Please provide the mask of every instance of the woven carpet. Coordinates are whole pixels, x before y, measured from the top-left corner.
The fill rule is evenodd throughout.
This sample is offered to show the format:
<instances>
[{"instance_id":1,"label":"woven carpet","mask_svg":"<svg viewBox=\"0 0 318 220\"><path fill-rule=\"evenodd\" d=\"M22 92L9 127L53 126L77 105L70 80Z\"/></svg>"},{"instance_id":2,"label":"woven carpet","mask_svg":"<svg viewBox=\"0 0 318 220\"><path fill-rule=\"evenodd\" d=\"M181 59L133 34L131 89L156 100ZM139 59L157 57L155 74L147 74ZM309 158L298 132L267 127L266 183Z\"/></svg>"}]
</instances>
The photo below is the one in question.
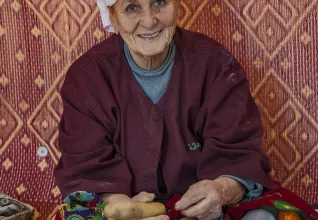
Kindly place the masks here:
<instances>
[{"instance_id":1,"label":"woven carpet","mask_svg":"<svg viewBox=\"0 0 318 220\"><path fill-rule=\"evenodd\" d=\"M181 9L179 25L185 28L207 34L225 45L241 63L248 75L252 92L261 112L265 130L263 148L269 156L273 167L271 175L285 186L293 190L310 203L318 203L318 42L318 0L183 0ZM101 41L106 37L102 30L99 13L94 0L0 0L0 181L0 191L32 205L36 208L35 219L49 219L57 206L61 201L61 196L52 176L53 169L59 158L57 139L58 134L57 127L62 110L62 106L59 91L67 69L74 60L93 45Z\"/></svg>"}]
</instances>

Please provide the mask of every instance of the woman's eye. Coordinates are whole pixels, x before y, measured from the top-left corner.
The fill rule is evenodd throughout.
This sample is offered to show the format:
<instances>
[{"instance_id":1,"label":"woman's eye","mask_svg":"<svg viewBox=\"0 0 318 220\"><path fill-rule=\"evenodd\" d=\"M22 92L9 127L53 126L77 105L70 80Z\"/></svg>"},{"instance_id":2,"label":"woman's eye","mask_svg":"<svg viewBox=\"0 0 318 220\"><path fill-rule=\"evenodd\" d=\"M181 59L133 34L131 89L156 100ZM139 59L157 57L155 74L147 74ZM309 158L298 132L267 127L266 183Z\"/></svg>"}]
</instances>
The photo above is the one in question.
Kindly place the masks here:
<instances>
[{"instance_id":1,"label":"woman's eye","mask_svg":"<svg viewBox=\"0 0 318 220\"><path fill-rule=\"evenodd\" d=\"M131 12L136 10L137 8L137 6L133 4L131 4L126 7L126 11L127 11Z\"/></svg>"},{"instance_id":2,"label":"woman's eye","mask_svg":"<svg viewBox=\"0 0 318 220\"><path fill-rule=\"evenodd\" d=\"M160 6L164 5L166 2L166 0L155 0L155 5Z\"/></svg>"}]
</instances>

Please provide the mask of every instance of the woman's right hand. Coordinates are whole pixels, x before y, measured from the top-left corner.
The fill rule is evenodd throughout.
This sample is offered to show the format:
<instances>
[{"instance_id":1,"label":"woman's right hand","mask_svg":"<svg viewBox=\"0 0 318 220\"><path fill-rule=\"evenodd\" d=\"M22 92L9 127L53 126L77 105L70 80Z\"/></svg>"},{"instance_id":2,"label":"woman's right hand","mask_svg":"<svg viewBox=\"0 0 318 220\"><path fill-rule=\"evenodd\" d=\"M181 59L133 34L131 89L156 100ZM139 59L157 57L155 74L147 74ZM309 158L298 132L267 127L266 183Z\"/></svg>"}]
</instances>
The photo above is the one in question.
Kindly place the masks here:
<instances>
[{"instance_id":1,"label":"woman's right hand","mask_svg":"<svg viewBox=\"0 0 318 220\"><path fill-rule=\"evenodd\" d=\"M131 198L126 195L122 194L103 194L103 199L109 204L120 204L129 203L126 205L128 205L132 203L148 203L153 202L155 198L155 194L152 193L142 192L140 193L132 198ZM139 220L169 220L169 217L166 215L159 215L161 216L152 217L141 219Z\"/></svg>"}]
</instances>

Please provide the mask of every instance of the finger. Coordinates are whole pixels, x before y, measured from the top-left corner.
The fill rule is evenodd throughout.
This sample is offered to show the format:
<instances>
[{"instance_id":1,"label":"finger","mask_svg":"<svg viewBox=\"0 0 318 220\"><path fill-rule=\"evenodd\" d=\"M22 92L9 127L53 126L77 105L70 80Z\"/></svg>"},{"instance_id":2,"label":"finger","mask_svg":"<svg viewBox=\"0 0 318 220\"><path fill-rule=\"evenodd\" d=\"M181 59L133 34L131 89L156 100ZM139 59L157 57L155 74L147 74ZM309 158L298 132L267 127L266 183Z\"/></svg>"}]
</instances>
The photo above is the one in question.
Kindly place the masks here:
<instances>
[{"instance_id":1,"label":"finger","mask_svg":"<svg viewBox=\"0 0 318 220\"><path fill-rule=\"evenodd\" d=\"M152 202L155 198L155 194L152 193L142 192L132 198L132 201L137 202L144 202L142 203Z\"/></svg>"},{"instance_id":2,"label":"finger","mask_svg":"<svg viewBox=\"0 0 318 220\"><path fill-rule=\"evenodd\" d=\"M199 220L196 218L184 217L184 218L179 219L181 220Z\"/></svg>"},{"instance_id":3,"label":"finger","mask_svg":"<svg viewBox=\"0 0 318 220\"><path fill-rule=\"evenodd\" d=\"M141 220L169 220L169 217L166 215L159 215L161 216L151 217L143 219Z\"/></svg>"},{"instance_id":4,"label":"finger","mask_svg":"<svg viewBox=\"0 0 318 220\"><path fill-rule=\"evenodd\" d=\"M218 204L214 206L209 210L210 211L202 215L197 216L199 220L210 220L215 218L219 218L222 214L222 205Z\"/></svg>"},{"instance_id":5,"label":"finger","mask_svg":"<svg viewBox=\"0 0 318 220\"><path fill-rule=\"evenodd\" d=\"M184 210L193 205L197 203L206 197L205 193L195 187L190 187L189 189L175 205L175 208L177 211Z\"/></svg>"},{"instance_id":6,"label":"finger","mask_svg":"<svg viewBox=\"0 0 318 220\"><path fill-rule=\"evenodd\" d=\"M204 217L199 217L196 219L201 220L206 220L219 219L222 215L222 213L219 214L215 213L210 213L210 214Z\"/></svg>"},{"instance_id":7,"label":"finger","mask_svg":"<svg viewBox=\"0 0 318 220\"><path fill-rule=\"evenodd\" d=\"M181 212L184 216L191 217L196 217L204 214L209 212L211 209L212 204L213 206L213 200L206 198L196 204L188 208Z\"/></svg>"},{"instance_id":8,"label":"finger","mask_svg":"<svg viewBox=\"0 0 318 220\"><path fill-rule=\"evenodd\" d=\"M108 194L107 196L107 193L104 197L105 201L108 203L127 203L131 202L131 198L126 195L122 194Z\"/></svg>"}]
</instances>

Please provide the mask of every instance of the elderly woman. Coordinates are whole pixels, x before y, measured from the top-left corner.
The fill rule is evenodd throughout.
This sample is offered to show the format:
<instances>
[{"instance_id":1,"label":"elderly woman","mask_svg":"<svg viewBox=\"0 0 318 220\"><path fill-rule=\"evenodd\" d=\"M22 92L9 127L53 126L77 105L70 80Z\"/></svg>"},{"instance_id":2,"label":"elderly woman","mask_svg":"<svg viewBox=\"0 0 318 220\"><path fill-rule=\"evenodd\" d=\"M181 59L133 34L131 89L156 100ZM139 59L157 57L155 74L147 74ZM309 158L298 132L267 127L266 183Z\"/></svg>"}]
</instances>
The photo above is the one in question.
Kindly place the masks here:
<instances>
[{"instance_id":1,"label":"elderly woman","mask_svg":"<svg viewBox=\"0 0 318 220\"><path fill-rule=\"evenodd\" d=\"M85 191L100 194L107 203L166 201L176 193L184 195L175 206L184 216L202 219L211 219L220 217L224 206L257 199L261 195L263 188L272 189L276 187L267 174L270 170L268 160L261 151L262 127L259 113L249 91L249 85L243 70L230 53L219 44L205 35L184 30L177 27L178 11L180 0L98 0L105 29L116 33L106 40L92 48L71 65L61 91L64 109L60 124L59 144L62 155L55 172L57 182L64 198L75 191ZM164 215L148 219L164 220L168 217Z\"/></svg>"}]
</instances>

